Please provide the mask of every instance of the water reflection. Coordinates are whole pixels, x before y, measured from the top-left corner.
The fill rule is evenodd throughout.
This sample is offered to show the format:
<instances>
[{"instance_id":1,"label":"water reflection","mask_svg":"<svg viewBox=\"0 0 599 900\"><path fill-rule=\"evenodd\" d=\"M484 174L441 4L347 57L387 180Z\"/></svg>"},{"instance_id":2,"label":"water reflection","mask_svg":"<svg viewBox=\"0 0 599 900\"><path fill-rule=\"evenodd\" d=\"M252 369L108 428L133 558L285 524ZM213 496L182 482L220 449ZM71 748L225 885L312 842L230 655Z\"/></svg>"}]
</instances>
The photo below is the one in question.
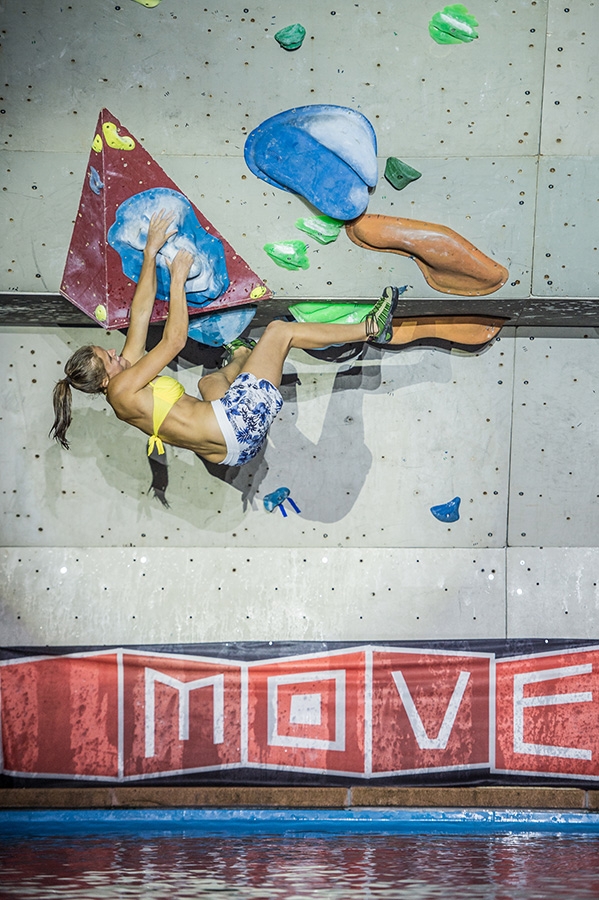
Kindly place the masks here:
<instances>
[{"instance_id":1,"label":"water reflection","mask_svg":"<svg viewBox=\"0 0 599 900\"><path fill-rule=\"evenodd\" d=\"M278 836L208 837L187 833L149 836L4 839L0 847L0 897L38 900L62 895L70 900L111 900L142 897L151 900L179 900L235 897L247 900L322 898L329 900L355 900L359 897L377 900L420 900L456 897L472 900L533 900L599 898L599 837L526 834L471 837L425 835L365 836L282 835Z\"/></svg>"}]
</instances>

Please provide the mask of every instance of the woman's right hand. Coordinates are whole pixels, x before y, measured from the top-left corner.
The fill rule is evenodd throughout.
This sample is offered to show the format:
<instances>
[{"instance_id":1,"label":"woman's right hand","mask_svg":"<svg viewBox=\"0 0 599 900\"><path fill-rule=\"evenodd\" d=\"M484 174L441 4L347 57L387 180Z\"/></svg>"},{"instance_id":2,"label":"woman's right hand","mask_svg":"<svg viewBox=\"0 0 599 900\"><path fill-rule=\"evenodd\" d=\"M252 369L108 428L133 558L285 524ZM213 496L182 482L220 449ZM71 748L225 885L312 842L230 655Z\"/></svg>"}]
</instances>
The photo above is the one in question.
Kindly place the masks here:
<instances>
[{"instance_id":1,"label":"woman's right hand","mask_svg":"<svg viewBox=\"0 0 599 900\"><path fill-rule=\"evenodd\" d=\"M162 209L152 215L150 221L146 246L144 252L154 258L158 252L170 237L177 233L177 228L171 228L172 223L176 215L174 211L168 212Z\"/></svg>"}]
</instances>

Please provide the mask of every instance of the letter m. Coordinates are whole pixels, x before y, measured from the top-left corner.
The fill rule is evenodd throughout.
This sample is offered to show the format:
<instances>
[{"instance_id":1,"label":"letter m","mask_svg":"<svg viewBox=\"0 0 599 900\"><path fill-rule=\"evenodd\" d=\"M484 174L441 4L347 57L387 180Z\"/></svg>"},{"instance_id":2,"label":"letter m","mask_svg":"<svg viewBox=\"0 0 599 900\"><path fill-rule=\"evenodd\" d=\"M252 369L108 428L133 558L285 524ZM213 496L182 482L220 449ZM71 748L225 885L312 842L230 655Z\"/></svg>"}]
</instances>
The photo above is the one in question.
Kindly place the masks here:
<instances>
[{"instance_id":1,"label":"letter m","mask_svg":"<svg viewBox=\"0 0 599 900\"><path fill-rule=\"evenodd\" d=\"M155 753L155 684L159 683L169 686L178 692L179 702L179 741L189 740L189 699L192 691L212 686L213 696L213 740L214 744L224 743L224 674L219 674L187 682L184 682L150 668L145 668L145 758L153 757Z\"/></svg>"}]
</instances>

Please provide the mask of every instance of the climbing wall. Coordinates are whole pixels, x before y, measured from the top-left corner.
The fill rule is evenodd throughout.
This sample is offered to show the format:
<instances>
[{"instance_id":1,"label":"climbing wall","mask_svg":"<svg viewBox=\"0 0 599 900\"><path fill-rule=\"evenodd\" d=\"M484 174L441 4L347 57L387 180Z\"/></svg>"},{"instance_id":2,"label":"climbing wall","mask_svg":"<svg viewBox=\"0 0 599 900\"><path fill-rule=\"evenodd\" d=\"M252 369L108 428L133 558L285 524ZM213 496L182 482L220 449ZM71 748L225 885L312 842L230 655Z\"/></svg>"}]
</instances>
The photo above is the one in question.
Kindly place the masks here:
<instances>
[{"instance_id":1,"label":"climbing wall","mask_svg":"<svg viewBox=\"0 0 599 900\"><path fill-rule=\"evenodd\" d=\"M27 646L265 640L342 640L596 636L599 607L595 404L596 328L507 329L479 351L432 340L395 350L369 349L359 358L333 362L294 351L285 366L284 406L262 455L240 472L210 470L192 453L169 449L169 509L151 497L143 436L117 420L101 398L75 397L71 452L49 443L52 387L71 351L85 342L120 348L123 319L116 314L103 326L30 328L14 322L0 333L4 407L0 424L2 585L0 589L0 643ZM371 250L351 240L344 230L326 246L295 224L320 212L303 198L256 177L244 160L245 139L262 123L286 110L310 104L345 106L365 115L377 136L378 183L368 196L367 214L414 220L453 230L509 275L493 293L471 299L482 316L500 300L528 312L540 298L558 310L574 300L593 312L597 290L597 102L590 79L599 35L599 5L589 0L566 6L553 0L471 1L478 37L452 44L436 43L428 24L443 4L413 0L348 3L213 3L164 0L151 10L132 0L64 4L53 0L20 0L3 11L4 76L0 102L2 211L0 289L26 304L30 294L59 292L83 189L89 182L90 143L104 108L239 255L278 301L370 300L388 283L407 287L402 299L423 305L442 296L450 315L461 296L437 291L410 254ZM283 268L264 251L265 244L304 241L308 268ZM194 358L181 357L172 368L191 394L205 368ZM398 190L384 175L390 156L421 174ZM307 31L300 47L286 50L274 37L297 17ZM286 485L297 508L265 510L263 497ZM460 497L459 519L443 521L430 511Z\"/></svg>"}]
</instances>

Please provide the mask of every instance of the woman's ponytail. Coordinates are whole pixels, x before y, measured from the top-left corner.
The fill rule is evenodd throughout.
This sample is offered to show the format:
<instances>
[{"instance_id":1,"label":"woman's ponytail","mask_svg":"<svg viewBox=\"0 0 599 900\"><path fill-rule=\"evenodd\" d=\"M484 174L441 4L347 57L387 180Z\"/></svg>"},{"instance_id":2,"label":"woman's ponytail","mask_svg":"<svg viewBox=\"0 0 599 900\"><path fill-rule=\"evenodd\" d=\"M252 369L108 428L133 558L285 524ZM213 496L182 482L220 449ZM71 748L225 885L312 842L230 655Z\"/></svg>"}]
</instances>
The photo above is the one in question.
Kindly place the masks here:
<instances>
[{"instance_id":1,"label":"woman's ponytail","mask_svg":"<svg viewBox=\"0 0 599 900\"><path fill-rule=\"evenodd\" d=\"M53 403L55 418L53 425L49 433L50 436L59 442L64 449L69 449L69 444L66 438L66 432L72 420L72 400L71 383L68 376L56 383L53 393Z\"/></svg>"},{"instance_id":2,"label":"woman's ponytail","mask_svg":"<svg viewBox=\"0 0 599 900\"><path fill-rule=\"evenodd\" d=\"M88 393L103 393L106 370L100 358L96 354L92 345L87 345L76 351L69 359L65 365L64 369L66 377L56 383L53 393L53 403L55 419L48 435L59 442L63 448L69 449L69 443L66 438L66 433L72 421L72 388Z\"/></svg>"}]
</instances>

